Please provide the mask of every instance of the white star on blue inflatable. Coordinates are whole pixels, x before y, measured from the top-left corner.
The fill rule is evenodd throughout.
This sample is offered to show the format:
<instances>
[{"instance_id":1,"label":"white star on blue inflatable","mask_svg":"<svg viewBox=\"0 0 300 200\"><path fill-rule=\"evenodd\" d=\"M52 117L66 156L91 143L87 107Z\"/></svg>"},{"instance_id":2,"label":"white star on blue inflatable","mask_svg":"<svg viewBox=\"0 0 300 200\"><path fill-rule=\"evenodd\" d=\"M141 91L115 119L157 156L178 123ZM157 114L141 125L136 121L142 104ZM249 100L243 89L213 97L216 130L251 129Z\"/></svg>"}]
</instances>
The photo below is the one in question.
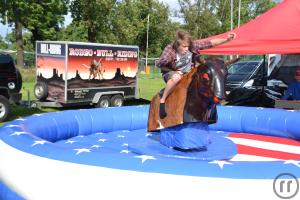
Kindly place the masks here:
<instances>
[{"instance_id":1,"label":"white star on blue inflatable","mask_svg":"<svg viewBox=\"0 0 300 200\"><path fill-rule=\"evenodd\" d=\"M131 151L127 150L123 150L121 151L119 152L121 153L125 153L127 154Z\"/></svg>"},{"instance_id":2,"label":"white star on blue inflatable","mask_svg":"<svg viewBox=\"0 0 300 200\"><path fill-rule=\"evenodd\" d=\"M99 139L98 142L103 142L107 141L107 139Z\"/></svg>"},{"instance_id":3,"label":"white star on blue inflatable","mask_svg":"<svg viewBox=\"0 0 300 200\"><path fill-rule=\"evenodd\" d=\"M18 131L16 132L15 132L9 135L12 136L17 135L17 136L25 134L30 134L28 132Z\"/></svg>"},{"instance_id":4,"label":"white star on blue inflatable","mask_svg":"<svg viewBox=\"0 0 300 200\"><path fill-rule=\"evenodd\" d=\"M20 125L14 125L13 124L5 126L6 128L15 127L20 127Z\"/></svg>"},{"instance_id":5,"label":"white star on blue inflatable","mask_svg":"<svg viewBox=\"0 0 300 200\"><path fill-rule=\"evenodd\" d=\"M262 107L257 107L256 109L261 110L265 109Z\"/></svg>"},{"instance_id":6,"label":"white star on blue inflatable","mask_svg":"<svg viewBox=\"0 0 300 200\"><path fill-rule=\"evenodd\" d=\"M100 148L102 146L98 145L92 145L91 148Z\"/></svg>"},{"instance_id":7,"label":"white star on blue inflatable","mask_svg":"<svg viewBox=\"0 0 300 200\"><path fill-rule=\"evenodd\" d=\"M221 169L223 169L224 165L228 164L232 165L233 163L228 162L224 160L215 160L211 162L208 163L214 164L218 164Z\"/></svg>"},{"instance_id":8,"label":"white star on blue inflatable","mask_svg":"<svg viewBox=\"0 0 300 200\"><path fill-rule=\"evenodd\" d=\"M299 169L300 167L300 161L292 160L287 160L283 163L286 164L292 164L298 167Z\"/></svg>"},{"instance_id":9,"label":"white star on blue inflatable","mask_svg":"<svg viewBox=\"0 0 300 200\"><path fill-rule=\"evenodd\" d=\"M287 110L285 111L291 112L295 112L297 110Z\"/></svg>"},{"instance_id":10,"label":"white star on blue inflatable","mask_svg":"<svg viewBox=\"0 0 300 200\"><path fill-rule=\"evenodd\" d=\"M133 157L140 158L142 162L143 163L147 160L156 160L156 158L152 156L146 155L142 155L138 156L135 156Z\"/></svg>"},{"instance_id":11,"label":"white star on blue inflatable","mask_svg":"<svg viewBox=\"0 0 300 200\"><path fill-rule=\"evenodd\" d=\"M49 141L41 140L35 140L33 144L30 146L34 146L40 144L38 145L42 145L48 142Z\"/></svg>"},{"instance_id":12,"label":"white star on blue inflatable","mask_svg":"<svg viewBox=\"0 0 300 200\"><path fill-rule=\"evenodd\" d=\"M23 118L19 118L15 120L21 121L25 121L27 120Z\"/></svg>"},{"instance_id":13,"label":"white star on blue inflatable","mask_svg":"<svg viewBox=\"0 0 300 200\"><path fill-rule=\"evenodd\" d=\"M64 143L68 144L72 144L77 141L72 140L68 140Z\"/></svg>"},{"instance_id":14,"label":"white star on blue inflatable","mask_svg":"<svg viewBox=\"0 0 300 200\"><path fill-rule=\"evenodd\" d=\"M81 148L79 149L73 149L73 150L77 151L76 154L77 155L84 152L88 153L91 152L90 149L85 148Z\"/></svg>"}]
</instances>

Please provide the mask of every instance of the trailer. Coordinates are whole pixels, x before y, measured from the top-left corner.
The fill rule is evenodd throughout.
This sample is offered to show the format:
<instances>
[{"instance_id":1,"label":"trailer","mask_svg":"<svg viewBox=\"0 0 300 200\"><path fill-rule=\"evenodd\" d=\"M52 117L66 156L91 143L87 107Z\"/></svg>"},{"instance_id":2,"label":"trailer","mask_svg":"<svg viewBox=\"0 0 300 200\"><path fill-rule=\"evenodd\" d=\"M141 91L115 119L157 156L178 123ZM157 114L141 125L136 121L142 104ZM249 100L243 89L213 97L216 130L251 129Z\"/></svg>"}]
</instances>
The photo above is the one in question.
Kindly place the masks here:
<instances>
[{"instance_id":1,"label":"trailer","mask_svg":"<svg viewBox=\"0 0 300 200\"><path fill-rule=\"evenodd\" d=\"M55 107L61 107L69 105L81 105L85 104L94 105L97 107L122 106L126 99L138 99L138 85L137 76L138 70L139 50L139 46L103 44L77 42L57 41L36 41L36 82L34 88L34 93L40 106Z\"/></svg>"}]
</instances>

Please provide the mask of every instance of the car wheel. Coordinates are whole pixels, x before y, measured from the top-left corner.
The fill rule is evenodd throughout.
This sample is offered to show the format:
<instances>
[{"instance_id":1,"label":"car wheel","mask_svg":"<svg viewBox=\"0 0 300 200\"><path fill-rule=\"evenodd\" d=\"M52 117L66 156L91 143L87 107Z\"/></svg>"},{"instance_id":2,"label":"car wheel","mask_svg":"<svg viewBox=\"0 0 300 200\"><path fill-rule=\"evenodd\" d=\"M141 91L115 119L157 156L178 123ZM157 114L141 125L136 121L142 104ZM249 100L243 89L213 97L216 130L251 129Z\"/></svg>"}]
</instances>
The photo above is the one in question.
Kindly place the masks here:
<instances>
[{"instance_id":1,"label":"car wheel","mask_svg":"<svg viewBox=\"0 0 300 200\"><path fill-rule=\"evenodd\" d=\"M122 95L114 95L111 99L111 105L115 107L121 107L123 105L124 101L124 99Z\"/></svg>"},{"instance_id":2,"label":"car wheel","mask_svg":"<svg viewBox=\"0 0 300 200\"><path fill-rule=\"evenodd\" d=\"M10 112L10 108L8 99L5 97L1 95L0 96L0 122L2 122L6 120Z\"/></svg>"},{"instance_id":3,"label":"car wheel","mask_svg":"<svg viewBox=\"0 0 300 200\"><path fill-rule=\"evenodd\" d=\"M34 91L35 97L39 100L45 100L47 98L48 94L48 88L46 83L44 82L40 82L36 83L34 87Z\"/></svg>"},{"instance_id":4,"label":"car wheel","mask_svg":"<svg viewBox=\"0 0 300 200\"><path fill-rule=\"evenodd\" d=\"M102 96L99 100L97 104L96 103L96 107L101 108L106 108L110 106L110 98L107 96Z\"/></svg>"}]
</instances>

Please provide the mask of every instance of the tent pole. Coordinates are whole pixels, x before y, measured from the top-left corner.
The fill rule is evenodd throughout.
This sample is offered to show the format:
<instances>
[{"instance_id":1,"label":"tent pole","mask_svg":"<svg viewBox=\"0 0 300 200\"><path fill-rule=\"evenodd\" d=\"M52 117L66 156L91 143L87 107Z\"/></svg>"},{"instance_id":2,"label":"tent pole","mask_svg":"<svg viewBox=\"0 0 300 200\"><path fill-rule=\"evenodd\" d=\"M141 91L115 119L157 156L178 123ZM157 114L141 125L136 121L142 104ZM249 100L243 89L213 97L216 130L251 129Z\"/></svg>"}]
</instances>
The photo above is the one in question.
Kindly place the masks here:
<instances>
[{"instance_id":1,"label":"tent pole","mask_svg":"<svg viewBox=\"0 0 300 200\"><path fill-rule=\"evenodd\" d=\"M239 0L238 14L238 27L240 27L240 22L241 8L241 0Z\"/></svg>"},{"instance_id":2,"label":"tent pole","mask_svg":"<svg viewBox=\"0 0 300 200\"><path fill-rule=\"evenodd\" d=\"M149 15L148 13L147 20L147 32L146 47L146 55L145 68L144 67L145 71L144 69L145 72L148 64L148 47L149 33Z\"/></svg>"},{"instance_id":3,"label":"tent pole","mask_svg":"<svg viewBox=\"0 0 300 200\"><path fill-rule=\"evenodd\" d=\"M231 18L231 29L230 29L232 32L233 28L233 0L231 0L231 10L230 14Z\"/></svg>"},{"instance_id":4,"label":"tent pole","mask_svg":"<svg viewBox=\"0 0 300 200\"><path fill-rule=\"evenodd\" d=\"M263 61L262 74L262 84L261 99L262 97L261 101L261 105L263 108L264 103L265 87L267 79L266 75L265 77L266 67L266 56L264 53L263 57Z\"/></svg>"}]
</instances>

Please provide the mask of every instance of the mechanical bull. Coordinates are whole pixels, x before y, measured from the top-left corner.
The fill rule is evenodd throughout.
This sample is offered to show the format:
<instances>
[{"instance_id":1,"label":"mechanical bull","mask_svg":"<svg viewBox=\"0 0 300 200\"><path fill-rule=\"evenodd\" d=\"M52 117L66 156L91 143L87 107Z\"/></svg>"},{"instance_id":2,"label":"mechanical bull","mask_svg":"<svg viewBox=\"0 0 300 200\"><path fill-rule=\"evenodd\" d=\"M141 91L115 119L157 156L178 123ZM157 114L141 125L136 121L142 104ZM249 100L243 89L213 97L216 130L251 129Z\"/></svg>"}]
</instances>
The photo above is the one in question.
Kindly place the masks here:
<instances>
[{"instance_id":1,"label":"mechanical bull","mask_svg":"<svg viewBox=\"0 0 300 200\"><path fill-rule=\"evenodd\" d=\"M219 64L223 62L217 62L208 60L206 63L202 62L188 73L184 75L172 93L167 97L165 104L165 108L168 115L162 119L159 116L159 112L160 96L162 91L153 97L150 106L148 121L148 131L156 131L165 128L174 126L188 122L195 122L200 121L210 123L215 123L217 118L216 105L220 103L220 100L225 98L225 79L227 70L225 69L225 65Z\"/></svg>"}]
</instances>

